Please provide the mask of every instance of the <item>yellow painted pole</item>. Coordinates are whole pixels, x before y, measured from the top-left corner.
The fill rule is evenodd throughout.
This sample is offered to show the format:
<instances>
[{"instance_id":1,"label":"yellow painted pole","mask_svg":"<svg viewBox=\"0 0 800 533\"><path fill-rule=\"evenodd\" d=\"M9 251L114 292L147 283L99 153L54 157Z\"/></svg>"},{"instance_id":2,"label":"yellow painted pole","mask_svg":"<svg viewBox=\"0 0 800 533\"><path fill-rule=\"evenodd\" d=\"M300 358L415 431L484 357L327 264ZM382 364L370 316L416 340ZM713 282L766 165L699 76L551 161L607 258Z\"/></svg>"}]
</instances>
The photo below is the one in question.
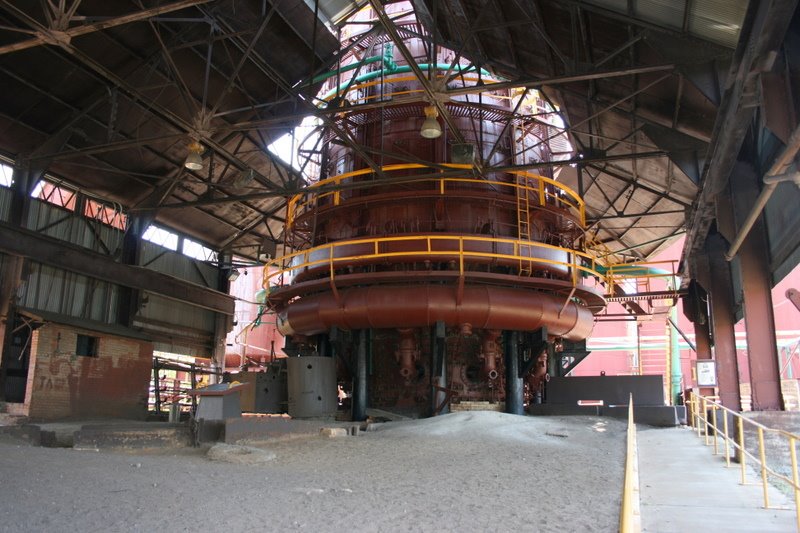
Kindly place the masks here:
<instances>
[{"instance_id":1,"label":"yellow painted pole","mask_svg":"<svg viewBox=\"0 0 800 533\"><path fill-rule=\"evenodd\" d=\"M716 415L717 411L717 406L712 404L712 425L714 440L713 438L714 450L713 455L718 455L718 438L717 417Z\"/></svg>"},{"instance_id":2,"label":"yellow painted pole","mask_svg":"<svg viewBox=\"0 0 800 533\"><path fill-rule=\"evenodd\" d=\"M708 424L709 420L707 420L707 401L705 397L702 397L702 414L701 418L703 422L703 430L704 434L705 444L707 447L709 444L709 437Z\"/></svg>"},{"instance_id":3,"label":"yellow painted pole","mask_svg":"<svg viewBox=\"0 0 800 533\"><path fill-rule=\"evenodd\" d=\"M730 468L730 456L729 433L729 429L727 413L726 411L723 411L723 425L724 435L725 453L726 467Z\"/></svg>"},{"instance_id":4,"label":"yellow painted pole","mask_svg":"<svg viewBox=\"0 0 800 533\"><path fill-rule=\"evenodd\" d=\"M789 436L790 455L792 471L793 487L796 510L796 522L797 530L800 531L800 482L798 479L798 468L795 437Z\"/></svg>"},{"instance_id":5,"label":"yellow painted pole","mask_svg":"<svg viewBox=\"0 0 800 533\"><path fill-rule=\"evenodd\" d=\"M746 461L745 444L743 430L743 419L741 416L737 418L738 435L740 455L741 479L741 483L742 485L746 484Z\"/></svg>"},{"instance_id":6,"label":"yellow painted pole","mask_svg":"<svg viewBox=\"0 0 800 533\"><path fill-rule=\"evenodd\" d=\"M764 508L769 508L769 501L767 479L766 461L765 452L763 428L758 426L758 432L759 452L761 472L762 484L764 503Z\"/></svg>"}]
</instances>

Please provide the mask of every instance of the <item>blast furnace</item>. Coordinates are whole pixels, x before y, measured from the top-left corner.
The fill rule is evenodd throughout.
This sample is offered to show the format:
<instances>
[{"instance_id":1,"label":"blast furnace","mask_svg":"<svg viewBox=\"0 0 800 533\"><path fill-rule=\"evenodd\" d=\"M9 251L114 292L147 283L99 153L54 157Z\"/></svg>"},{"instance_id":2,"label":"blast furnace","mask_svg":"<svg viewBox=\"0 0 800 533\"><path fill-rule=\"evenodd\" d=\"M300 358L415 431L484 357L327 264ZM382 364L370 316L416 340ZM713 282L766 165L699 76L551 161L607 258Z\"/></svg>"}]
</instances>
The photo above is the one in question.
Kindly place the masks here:
<instances>
[{"instance_id":1,"label":"blast furnace","mask_svg":"<svg viewBox=\"0 0 800 533\"><path fill-rule=\"evenodd\" d=\"M352 394L352 418L363 419L368 406L419 416L441 413L449 405L469 400L489 402L513 413L522 413L525 402L539 401L547 373L561 373L581 355L578 346L592 331L594 314L605 306L601 293L583 282L596 276L593 259L585 251L585 215L583 199L555 179L551 167L553 141L565 142L561 131L542 119L554 110L532 91L506 88L490 90L499 79L424 38L424 30L412 16L396 12L398 32L373 35L362 49L352 46L335 69L321 76L328 79L319 98L328 112L319 127L319 138L311 139L300 148L315 155L320 175L303 193L289 198L284 238L288 248L265 283L269 302L291 354L336 357L340 385ZM374 20L377 14L365 9L358 16Z\"/></svg>"}]
</instances>

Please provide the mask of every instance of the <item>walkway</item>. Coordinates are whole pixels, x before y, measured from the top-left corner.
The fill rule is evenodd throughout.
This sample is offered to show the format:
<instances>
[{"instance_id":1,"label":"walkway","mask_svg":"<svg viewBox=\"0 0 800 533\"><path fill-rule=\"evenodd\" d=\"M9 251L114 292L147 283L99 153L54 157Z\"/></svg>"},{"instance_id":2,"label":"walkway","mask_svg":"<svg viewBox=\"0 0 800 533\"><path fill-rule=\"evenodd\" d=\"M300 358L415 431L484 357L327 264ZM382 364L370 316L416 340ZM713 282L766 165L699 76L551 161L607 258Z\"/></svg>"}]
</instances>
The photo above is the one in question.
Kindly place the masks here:
<instances>
[{"instance_id":1,"label":"walkway","mask_svg":"<svg viewBox=\"0 0 800 533\"><path fill-rule=\"evenodd\" d=\"M792 501L770 486L770 505L792 510L763 509L761 484L741 486L738 464L729 469L725 467L723 455L714 456L710 448L705 447L702 440L685 427L662 429L638 426L639 465L642 529L646 532L669 532L708 531L716 533L729 532L795 532L795 515ZM748 467L748 483L760 482L758 474Z\"/></svg>"}]
</instances>

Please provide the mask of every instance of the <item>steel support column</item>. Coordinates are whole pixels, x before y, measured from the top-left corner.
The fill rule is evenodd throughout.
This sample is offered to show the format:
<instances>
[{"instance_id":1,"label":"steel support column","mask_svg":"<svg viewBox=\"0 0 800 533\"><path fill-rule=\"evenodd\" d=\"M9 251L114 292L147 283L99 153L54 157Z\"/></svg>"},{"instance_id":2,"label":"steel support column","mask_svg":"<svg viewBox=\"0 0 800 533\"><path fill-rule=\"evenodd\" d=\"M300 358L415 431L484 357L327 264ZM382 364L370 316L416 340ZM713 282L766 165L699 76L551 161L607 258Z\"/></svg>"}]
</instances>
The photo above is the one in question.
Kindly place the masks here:
<instances>
[{"instance_id":1,"label":"steel support column","mask_svg":"<svg viewBox=\"0 0 800 533\"><path fill-rule=\"evenodd\" d=\"M715 358L717 362L718 389L721 403L726 407L735 411L741 411L741 399L739 383L739 374L737 354L735 342L735 320L732 295L733 291L729 264L724 257L727 243L721 235L715 231L710 233L706 241L706 249L708 254L710 271L714 273L710 278L709 289L711 303Z\"/></svg>"},{"instance_id":2,"label":"steel support column","mask_svg":"<svg viewBox=\"0 0 800 533\"><path fill-rule=\"evenodd\" d=\"M505 411L511 414L524 415L523 394L523 379L519 376L520 360L519 362L518 339L519 335L517 331L504 331L504 344L503 348L504 352L506 379L506 389L505 393L506 400Z\"/></svg>"},{"instance_id":3,"label":"steel support column","mask_svg":"<svg viewBox=\"0 0 800 533\"><path fill-rule=\"evenodd\" d=\"M352 409L352 421L361 421L366 419L367 401L367 337L369 334L369 330L358 330L356 334L355 344L356 348L356 353L355 370L353 378Z\"/></svg>"},{"instance_id":4,"label":"steel support column","mask_svg":"<svg viewBox=\"0 0 800 533\"><path fill-rule=\"evenodd\" d=\"M771 279L769 265L769 250L763 216L759 216L740 248L737 256L740 260L745 319L753 410L782 410L783 402L780 384L780 373L775 332L774 314L771 293ZM757 175L750 166L738 163L732 177L732 189L734 193L734 209L738 227L751 209L759 193Z\"/></svg>"},{"instance_id":5,"label":"steel support column","mask_svg":"<svg viewBox=\"0 0 800 533\"><path fill-rule=\"evenodd\" d=\"M704 311L696 316L693 322L693 327L695 335L695 351L697 360L703 360L714 359L714 355L711 349L711 339L708 306L704 305ZM706 289L709 285L711 275L707 256L703 254L698 254L695 258L695 266L694 271L695 277L702 288L702 294L707 294ZM711 396L716 394L714 388L708 387L698 388L701 395Z\"/></svg>"},{"instance_id":6,"label":"steel support column","mask_svg":"<svg viewBox=\"0 0 800 533\"><path fill-rule=\"evenodd\" d=\"M449 405L444 405L447 399L447 392L443 390L447 385L446 337L446 332L445 323L440 320L430 328L431 334L431 411L433 416L447 413Z\"/></svg>"}]
</instances>

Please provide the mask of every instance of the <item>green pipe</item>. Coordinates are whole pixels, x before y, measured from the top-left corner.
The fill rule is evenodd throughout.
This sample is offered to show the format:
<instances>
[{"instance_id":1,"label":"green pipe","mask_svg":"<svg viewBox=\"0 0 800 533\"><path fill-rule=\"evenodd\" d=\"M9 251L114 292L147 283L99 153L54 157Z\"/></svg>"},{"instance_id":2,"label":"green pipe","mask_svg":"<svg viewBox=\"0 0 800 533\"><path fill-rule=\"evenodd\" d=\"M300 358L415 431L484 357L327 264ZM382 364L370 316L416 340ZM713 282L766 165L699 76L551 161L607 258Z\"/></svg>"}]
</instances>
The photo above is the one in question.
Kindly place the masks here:
<instances>
[{"instance_id":1,"label":"green pipe","mask_svg":"<svg viewBox=\"0 0 800 533\"><path fill-rule=\"evenodd\" d=\"M353 84L367 81L378 78L384 75L388 75L412 72L412 67L407 65L401 66L396 66L393 69L385 68L359 75L355 79ZM419 69L425 71L433 68L444 71L451 69L451 64L444 63L432 65L426 63L422 64L418 64ZM346 89L351 83L349 81L336 88L332 89L323 95L321 99L326 100L335 94ZM452 65L452 70L461 73L469 72L475 70L474 66L466 67L462 67L459 65ZM489 76L491 74L481 68L481 75Z\"/></svg>"},{"instance_id":2,"label":"green pipe","mask_svg":"<svg viewBox=\"0 0 800 533\"><path fill-rule=\"evenodd\" d=\"M394 70L397 66L393 58L393 43L386 43L383 47L383 54L368 57L360 61L340 67L336 70L331 70L320 74L312 78L311 85L335 76L341 73L353 70L368 64L382 61L386 69Z\"/></svg>"},{"instance_id":3,"label":"green pipe","mask_svg":"<svg viewBox=\"0 0 800 533\"><path fill-rule=\"evenodd\" d=\"M670 323L670 362L671 380L670 378L671 388L670 393L672 401L672 405L680 405L680 400L682 372L680 357L680 349L677 329ZM670 313L670 317L673 324L678 322L677 305L671 308Z\"/></svg>"},{"instance_id":4,"label":"green pipe","mask_svg":"<svg viewBox=\"0 0 800 533\"><path fill-rule=\"evenodd\" d=\"M623 265L616 265L618 271L615 273L622 275L633 277L656 276L670 276L674 274L665 270L651 267L639 266L634 266L630 268L619 268ZM599 273L605 276L612 267L608 267L598 264L594 268Z\"/></svg>"}]
</instances>

